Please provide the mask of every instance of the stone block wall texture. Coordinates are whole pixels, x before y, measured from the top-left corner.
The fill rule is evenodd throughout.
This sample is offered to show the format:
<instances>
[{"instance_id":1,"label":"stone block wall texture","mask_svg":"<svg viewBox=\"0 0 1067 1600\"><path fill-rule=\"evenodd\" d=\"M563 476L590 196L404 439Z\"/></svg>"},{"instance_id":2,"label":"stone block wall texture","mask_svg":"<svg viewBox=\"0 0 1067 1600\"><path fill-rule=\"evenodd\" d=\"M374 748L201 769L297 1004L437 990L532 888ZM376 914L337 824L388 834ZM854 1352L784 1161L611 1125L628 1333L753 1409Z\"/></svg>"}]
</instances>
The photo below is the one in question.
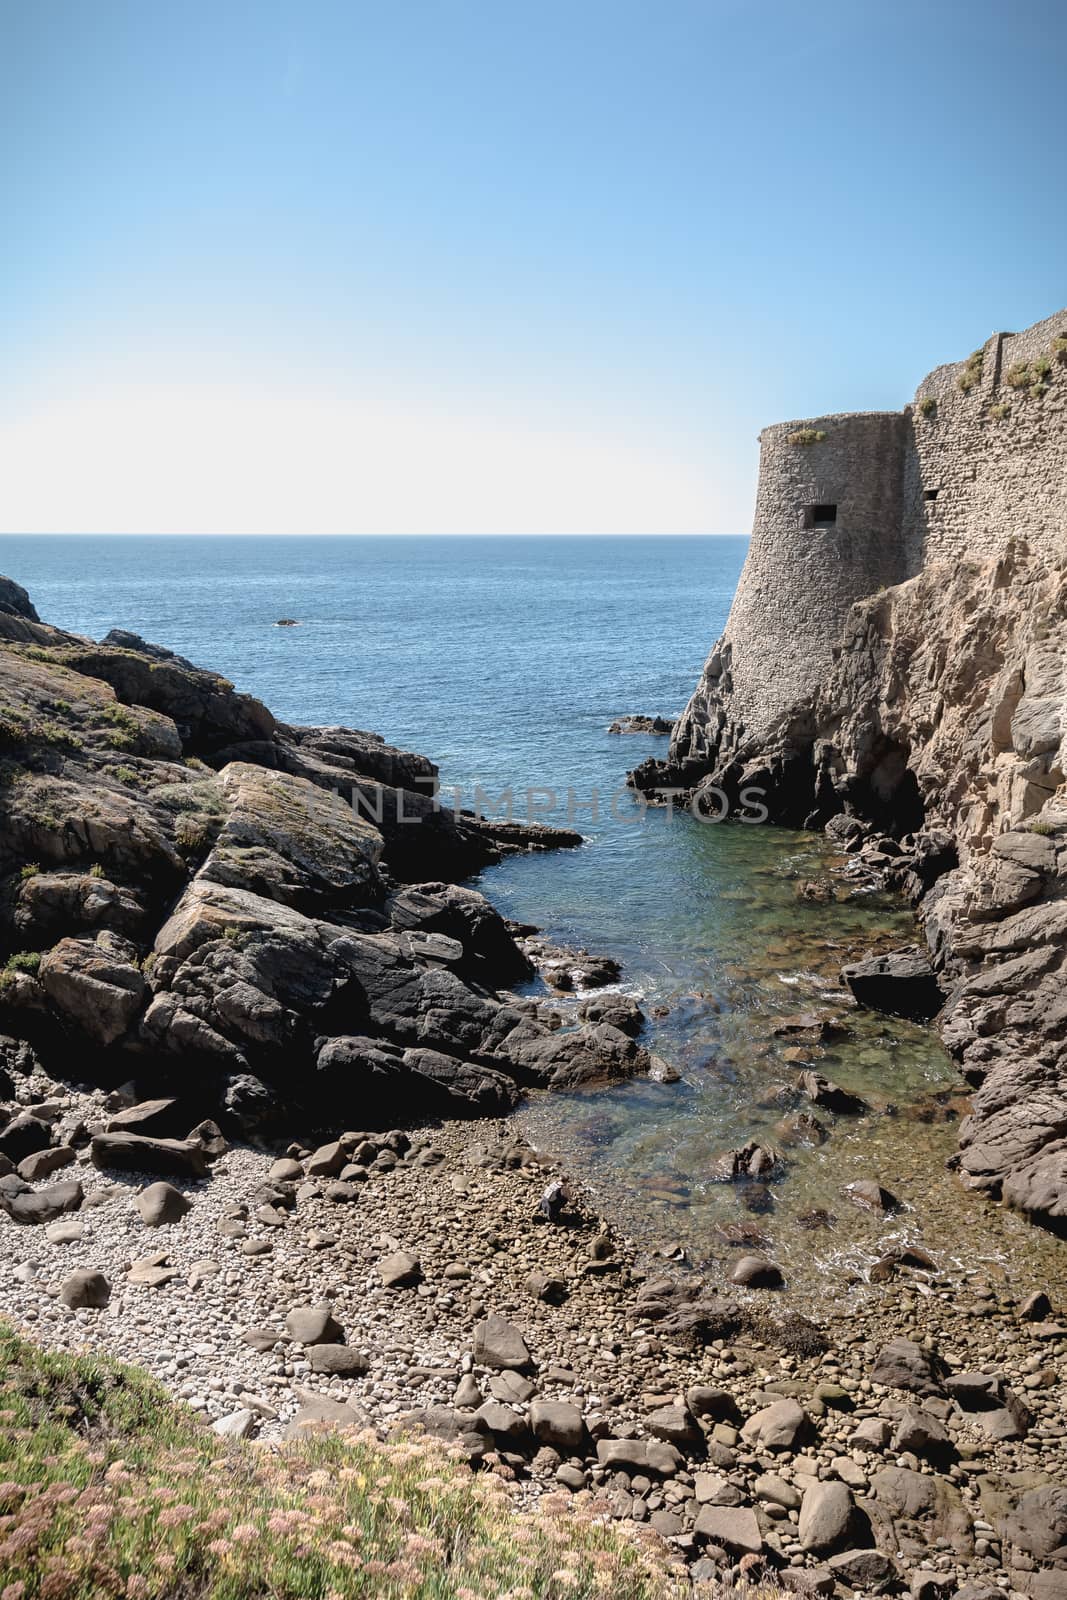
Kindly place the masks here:
<instances>
[{"instance_id":1,"label":"stone block wall texture","mask_svg":"<svg viewBox=\"0 0 1067 1600\"><path fill-rule=\"evenodd\" d=\"M913 576L932 562L993 556L1020 537L1039 555L1067 547L1067 345L1066 310L1018 334L994 333L974 356L933 370L920 384L913 402L900 412L841 414L776 425L763 430L757 502L749 551L726 627L673 737L670 757L676 765L707 761L715 748L759 738L824 679L849 609L855 601ZM1043 395L1031 393L1032 379L1014 388L1009 376L1036 361L1050 362ZM831 504L838 510L832 527L804 527L804 507ZM806 444L795 437L823 435Z\"/></svg>"}]
</instances>

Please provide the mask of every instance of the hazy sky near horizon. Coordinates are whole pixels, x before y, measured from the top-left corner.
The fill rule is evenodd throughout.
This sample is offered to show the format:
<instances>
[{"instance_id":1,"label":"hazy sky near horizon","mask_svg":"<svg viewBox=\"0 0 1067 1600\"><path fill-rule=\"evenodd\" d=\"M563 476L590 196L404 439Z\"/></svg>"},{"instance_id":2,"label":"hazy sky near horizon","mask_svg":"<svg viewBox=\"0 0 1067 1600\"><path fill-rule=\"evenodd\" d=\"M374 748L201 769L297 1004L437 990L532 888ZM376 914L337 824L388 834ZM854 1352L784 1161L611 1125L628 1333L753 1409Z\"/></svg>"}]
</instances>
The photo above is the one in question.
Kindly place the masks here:
<instances>
[{"instance_id":1,"label":"hazy sky near horizon","mask_svg":"<svg viewBox=\"0 0 1067 1600\"><path fill-rule=\"evenodd\" d=\"M900 407L930 366L964 356L996 328L1021 328L1067 302L1062 78L1067 12L1060 0L896 0L436 0L155 0L0 0L0 368L0 529L9 532L373 533L748 532L761 425L827 411Z\"/></svg>"}]
</instances>

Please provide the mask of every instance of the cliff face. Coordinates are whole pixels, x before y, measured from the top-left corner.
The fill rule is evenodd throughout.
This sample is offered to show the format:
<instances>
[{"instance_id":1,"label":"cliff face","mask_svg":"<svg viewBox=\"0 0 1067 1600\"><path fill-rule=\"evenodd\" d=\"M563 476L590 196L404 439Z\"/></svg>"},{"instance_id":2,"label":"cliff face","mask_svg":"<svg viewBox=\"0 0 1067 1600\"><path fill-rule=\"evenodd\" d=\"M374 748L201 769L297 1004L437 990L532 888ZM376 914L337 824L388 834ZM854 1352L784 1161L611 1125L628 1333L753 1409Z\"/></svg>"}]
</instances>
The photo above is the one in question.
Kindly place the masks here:
<instances>
[{"instance_id":1,"label":"cliff face","mask_svg":"<svg viewBox=\"0 0 1067 1600\"><path fill-rule=\"evenodd\" d=\"M975 1091L972 1113L961 1128L960 1171L965 1181L1067 1231L1067 817L1064 741L1067 723L1067 316L1061 314L1020 335L996 335L967 361L932 373L901 417L826 418L765 431L753 544L727 626L679 723L666 762L646 762L630 779L643 791L764 788L771 820L829 830L880 865L917 903L947 998L939 1024Z\"/></svg>"}]
</instances>

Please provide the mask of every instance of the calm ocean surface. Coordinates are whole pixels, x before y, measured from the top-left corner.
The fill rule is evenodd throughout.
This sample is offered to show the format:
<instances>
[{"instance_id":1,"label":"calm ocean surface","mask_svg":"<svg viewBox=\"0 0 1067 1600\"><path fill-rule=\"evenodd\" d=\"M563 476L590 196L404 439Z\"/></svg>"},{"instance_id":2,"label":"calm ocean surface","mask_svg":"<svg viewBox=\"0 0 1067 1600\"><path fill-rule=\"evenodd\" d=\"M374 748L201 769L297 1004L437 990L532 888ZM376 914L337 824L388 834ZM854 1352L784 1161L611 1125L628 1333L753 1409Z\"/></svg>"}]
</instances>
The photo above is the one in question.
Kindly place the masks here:
<instances>
[{"instance_id":1,"label":"calm ocean surface","mask_svg":"<svg viewBox=\"0 0 1067 1600\"><path fill-rule=\"evenodd\" d=\"M223 673L286 720L366 727L436 760L445 786L556 790L565 824L568 788L583 801L601 795L600 812L576 815L588 842L581 850L510 860L485 874L480 885L505 912L623 962L623 987L670 1013L654 1023L648 1043L682 1070L675 1087L640 1083L576 1097L541 1097L524 1114L530 1137L555 1151L649 1240L680 1239L695 1259L728 1258L730 1228L760 1229L802 1291L830 1270L844 1283L900 1234L955 1255L964 1229L969 1259L1032 1251L1029 1230L966 1199L942 1167L954 1143L953 1068L930 1032L883 1019L851 1014L852 1034L820 1060L820 1070L864 1094L873 1115L837 1125L822 1146L789 1148L785 1181L745 1192L710 1180L713 1158L750 1137L779 1141L779 1121L797 1102L789 1039L773 1031L781 1017L827 1001L843 960L888 928L901 943L911 936L911 919L895 901L872 895L829 906L798 901L796 881L827 870L819 839L760 827L704 826L651 811L643 818L621 789L627 767L666 748L662 739L608 736L607 723L624 712L679 713L726 618L747 545L741 538L133 538L0 536L0 571L27 586L43 619L95 637L122 626ZM887 1229L840 1199L842 1184L871 1175L921 1208ZM817 1206L832 1212L837 1224L810 1232L799 1221ZM300 620L297 629L273 626L283 616Z\"/></svg>"}]
</instances>

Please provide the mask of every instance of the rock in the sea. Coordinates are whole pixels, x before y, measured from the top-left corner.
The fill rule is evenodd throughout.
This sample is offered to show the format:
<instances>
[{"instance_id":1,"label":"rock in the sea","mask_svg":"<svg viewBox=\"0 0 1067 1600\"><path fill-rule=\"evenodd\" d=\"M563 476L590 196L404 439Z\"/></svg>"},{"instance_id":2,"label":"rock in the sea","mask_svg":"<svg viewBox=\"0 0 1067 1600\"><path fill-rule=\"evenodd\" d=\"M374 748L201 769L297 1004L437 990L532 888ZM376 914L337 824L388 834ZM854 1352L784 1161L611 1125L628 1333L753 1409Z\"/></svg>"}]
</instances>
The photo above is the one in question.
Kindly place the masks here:
<instances>
[{"instance_id":1,"label":"rock in the sea","mask_svg":"<svg viewBox=\"0 0 1067 1600\"><path fill-rule=\"evenodd\" d=\"M934 1016L944 1003L944 996L929 958L915 947L870 958L844 967L841 975L859 1004L874 1010L924 1021Z\"/></svg>"},{"instance_id":2,"label":"rock in the sea","mask_svg":"<svg viewBox=\"0 0 1067 1600\"><path fill-rule=\"evenodd\" d=\"M675 725L675 720L658 715L638 714L628 714L617 719L608 726L607 733L616 735L639 734L668 735L672 733Z\"/></svg>"},{"instance_id":3,"label":"rock in the sea","mask_svg":"<svg viewBox=\"0 0 1067 1600\"><path fill-rule=\"evenodd\" d=\"M862 1209L886 1215L900 1208L901 1202L891 1193L873 1180L864 1179L855 1181L845 1186L842 1192L852 1203Z\"/></svg>"},{"instance_id":4,"label":"rock in the sea","mask_svg":"<svg viewBox=\"0 0 1067 1600\"><path fill-rule=\"evenodd\" d=\"M749 1255L739 1260L730 1275L730 1282L750 1288L772 1289L783 1287L785 1280L781 1270L776 1264L761 1256Z\"/></svg>"}]
</instances>

